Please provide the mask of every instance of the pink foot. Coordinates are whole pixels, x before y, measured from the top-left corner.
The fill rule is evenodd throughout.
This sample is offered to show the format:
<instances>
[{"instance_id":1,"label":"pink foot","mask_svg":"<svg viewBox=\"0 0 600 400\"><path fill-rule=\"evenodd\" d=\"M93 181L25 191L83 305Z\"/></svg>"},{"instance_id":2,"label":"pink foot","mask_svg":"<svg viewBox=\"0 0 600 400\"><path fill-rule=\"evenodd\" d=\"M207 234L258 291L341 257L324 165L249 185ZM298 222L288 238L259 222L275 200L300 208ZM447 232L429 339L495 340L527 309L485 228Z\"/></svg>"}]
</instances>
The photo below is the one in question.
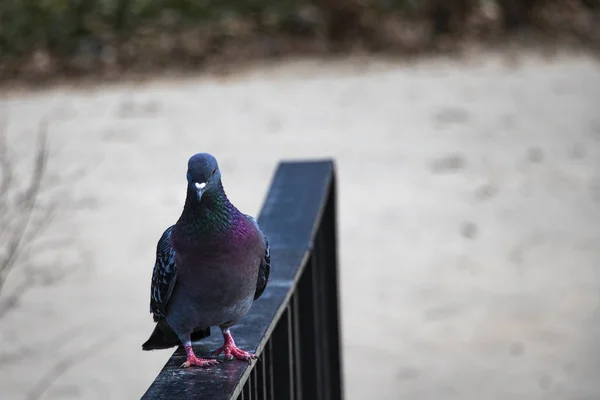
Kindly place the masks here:
<instances>
[{"instance_id":1,"label":"pink foot","mask_svg":"<svg viewBox=\"0 0 600 400\"><path fill-rule=\"evenodd\" d=\"M224 345L215 351L215 355L219 355L220 353L224 353L225 359L230 360L236 359L244 361L250 361L253 359L258 358L253 354L240 349L236 345L228 329L223 331L224 341Z\"/></svg>"},{"instance_id":2,"label":"pink foot","mask_svg":"<svg viewBox=\"0 0 600 400\"><path fill-rule=\"evenodd\" d=\"M184 345L187 357L186 363L185 361L180 367L187 368L191 366L205 367L209 367L217 365L220 361L213 359L205 359L196 357L192 348L191 344Z\"/></svg>"},{"instance_id":3,"label":"pink foot","mask_svg":"<svg viewBox=\"0 0 600 400\"><path fill-rule=\"evenodd\" d=\"M193 355L193 356L187 358L187 361L182 364L181 367L186 368L187 368L191 366L206 367L210 367L214 366L218 364L218 361L214 359L209 359L197 358L197 357Z\"/></svg>"},{"instance_id":4,"label":"pink foot","mask_svg":"<svg viewBox=\"0 0 600 400\"><path fill-rule=\"evenodd\" d=\"M235 358L239 360L248 361L257 357L253 354L240 349L234 345L225 345L216 350L215 354L218 355L223 352L226 359L228 360L232 360Z\"/></svg>"}]
</instances>

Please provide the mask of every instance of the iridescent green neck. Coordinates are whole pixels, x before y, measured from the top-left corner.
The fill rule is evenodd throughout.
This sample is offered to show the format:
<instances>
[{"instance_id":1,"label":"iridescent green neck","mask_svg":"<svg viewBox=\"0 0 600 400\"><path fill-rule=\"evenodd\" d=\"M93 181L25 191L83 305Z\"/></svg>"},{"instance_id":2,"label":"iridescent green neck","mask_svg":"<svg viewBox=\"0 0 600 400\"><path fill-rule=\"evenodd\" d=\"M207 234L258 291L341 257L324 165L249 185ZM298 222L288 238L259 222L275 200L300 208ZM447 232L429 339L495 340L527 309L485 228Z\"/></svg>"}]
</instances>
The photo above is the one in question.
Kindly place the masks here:
<instances>
[{"instance_id":1,"label":"iridescent green neck","mask_svg":"<svg viewBox=\"0 0 600 400\"><path fill-rule=\"evenodd\" d=\"M198 201L196 191L188 185L186 200L182 214L177 224L182 228L185 235L189 237L201 237L208 236L231 229L235 222L235 218L238 212L228 199L220 181L217 187L205 192L200 201Z\"/></svg>"}]
</instances>

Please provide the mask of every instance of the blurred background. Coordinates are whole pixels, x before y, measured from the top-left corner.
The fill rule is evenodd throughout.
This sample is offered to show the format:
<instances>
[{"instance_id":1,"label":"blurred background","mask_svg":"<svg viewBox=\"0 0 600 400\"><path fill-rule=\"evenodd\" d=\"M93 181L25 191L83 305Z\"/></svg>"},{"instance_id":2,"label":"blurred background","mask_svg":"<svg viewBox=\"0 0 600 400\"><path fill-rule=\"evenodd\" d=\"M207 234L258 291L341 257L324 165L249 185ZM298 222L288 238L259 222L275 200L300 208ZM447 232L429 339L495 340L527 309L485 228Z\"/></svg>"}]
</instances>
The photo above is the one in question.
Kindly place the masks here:
<instances>
[{"instance_id":1,"label":"blurred background","mask_svg":"<svg viewBox=\"0 0 600 400\"><path fill-rule=\"evenodd\" d=\"M281 0L0 0L0 399L134 399L144 394L172 351L141 352L141 345L154 327L148 310L150 281L157 239L179 216L185 195L185 167L190 154L207 151L219 158L228 195L243 212L257 215L274 170L281 159L334 157L339 173L341 308L346 393L348 399L547 399L600 400L600 62L600 4L599 0L324 0L320 2Z\"/></svg>"}]
</instances>

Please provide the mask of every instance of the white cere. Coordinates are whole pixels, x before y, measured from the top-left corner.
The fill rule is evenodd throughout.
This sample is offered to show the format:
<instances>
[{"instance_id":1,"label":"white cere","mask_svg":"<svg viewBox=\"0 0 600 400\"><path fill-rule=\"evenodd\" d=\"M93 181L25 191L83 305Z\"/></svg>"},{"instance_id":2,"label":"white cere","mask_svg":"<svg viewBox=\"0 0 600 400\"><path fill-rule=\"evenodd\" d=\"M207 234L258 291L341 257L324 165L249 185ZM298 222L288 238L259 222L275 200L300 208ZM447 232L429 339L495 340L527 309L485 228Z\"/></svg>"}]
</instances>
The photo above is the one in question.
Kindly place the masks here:
<instances>
[{"instance_id":1,"label":"white cere","mask_svg":"<svg viewBox=\"0 0 600 400\"><path fill-rule=\"evenodd\" d=\"M206 183L204 182L201 183L195 182L195 187L198 189L203 189L206 185Z\"/></svg>"}]
</instances>

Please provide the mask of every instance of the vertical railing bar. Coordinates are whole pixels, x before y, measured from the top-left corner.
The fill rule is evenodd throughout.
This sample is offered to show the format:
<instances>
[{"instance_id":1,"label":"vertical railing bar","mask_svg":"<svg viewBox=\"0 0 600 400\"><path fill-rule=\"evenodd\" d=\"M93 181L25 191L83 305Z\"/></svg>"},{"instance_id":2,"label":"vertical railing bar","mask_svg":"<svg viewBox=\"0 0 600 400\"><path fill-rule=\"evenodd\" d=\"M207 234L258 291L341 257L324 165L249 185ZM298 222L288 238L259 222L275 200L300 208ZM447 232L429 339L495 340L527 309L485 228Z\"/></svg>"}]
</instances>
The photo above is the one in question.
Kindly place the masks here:
<instances>
[{"instance_id":1,"label":"vertical railing bar","mask_svg":"<svg viewBox=\"0 0 600 400\"><path fill-rule=\"evenodd\" d=\"M258 400L258 384L259 386L258 377L258 373L259 367L258 369L256 364L251 373L250 377L252 381L252 389L253 389L251 393L252 400Z\"/></svg>"},{"instance_id":2,"label":"vertical railing bar","mask_svg":"<svg viewBox=\"0 0 600 400\"><path fill-rule=\"evenodd\" d=\"M271 355L272 349L272 341L270 338L265 344L263 352L263 383L264 383L262 399L260 400L271 400L274 398L273 393L273 382L272 359Z\"/></svg>"},{"instance_id":3,"label":"vertical railing bar","mask_svg":"<svg viewBox=\"0 0 600 400\"><path fill-rule=\"evenodd\" d=\"M327 267L324 271L324 280L327 290L325 291L327 298L325 303L327 308L327 323L329 327L329 331L327 347L329 364L329 377L331 390L330 393L332 400L341 400L343 397L343 383L341 351L340 319L338 281L337 237L336 232L336 182L335 174L332 178L326 201L325 210L323 216L322 226L325 246L325 262Z\"/></svg>"},{"instance_id":4,"label":"vertical railing bar","mask_svg":"<svg viewBox=\"0 0 600 400\"><path fill-rule=\"evenodd\" d=\"M291 366L293 361L292 349L290 345L290 324L291 320L289 303L280 318L272 334L273 346L272 350L273 364L273 374L272 379L274 390L274 399L288 399L292 400L293 392L293 387Z\"/></svg>"},{"instance_id":5,"label":"vertical railing bar","mask_svg":"<svg viewBox=\"0 0 600 400\"><path fill-rule=\"evenodd\" d=\"M326 303L328 298L327 293L328 288L326 284L326 274L329 267L327 263L326 248L327 244L325 240L323 221L321 219L319 230L316 249L319 268L319 276L317 289L322 295L320 306L321 308L321 318L323 329L323 340L321 343L321 350L323 355L322 360L323 383L326 388L324 400L330 400L332 391L331 386L332 385L331 376L330 353L328 347L331 338L331 334L329 320L330 317Z\"/></svg>"},{"instance_id":6,"label":"vertical railing bar","mask_svg":"<svg viewBox=\"0 0 600 400\"><path fill-rule=\"evenodd\" d=\"M307 264L297 286L297 292L299 296L298 302L299 330L302 343L301 359L302 389L303 397L307 399L318 399L319 388L318 383L315 353L317 336L316 333L316 316L314 310L313 286L312 286L314 270L313 272L314 263L311 258Z\"/></svg>"},{"instance_id":7,"label":"vertical railing bar","mask_svg":"<svg viewBox=\"0 0 600 400\"><path fill-rule=\"evenodd\" d=\"M266 396L267 389L265 377L265 371L267 360L267 346L266 343L261 355L254 368L254 371L256 371L256 400L265 400Z\"/></svg>"},{"instance_id":8,"label":"vertical railing bar","mask_svg":"<svg viewBox=\"0 0 600 400\"><path fill-rule=\"evenodd\" d=\"M324 356L321 351L321 345L324 335L321 320L320 294L318 288L318 264L314 246L310 260L312 272L311 294L313 297L313 306L314 330L313 334L315 339L313 351L315 362L314 366L315 367L317 394L316 399L321 400L324 398L323 393L324 389L323 385L322 366L322 357Z\"/></svg>"},{"instance_id":9,"label":"vertical railing bar","mask_svg":"<svg viewBox=\"0 0 600 400\"><path fill-rule=\"evenodd\" d=\"M296 355L294 351L294 339L293 320L295 317L290 303L288 303L287 308L287 312L288 316L287 321L288 345L289 353L288 366L288 370L290 383L290 387L289 400L295 400L295 395L296 391L295 388L296 384L295 379L295 371L294 371Z\"/></svg>"},{"instance_id":10,"label":"vertical railing bar","mask_svg":"<svg viewBox=\"0 0 600 400\"><path fill-rule=\"evenodd\" d=\"M300 336L299 323L300 318L299 309L299 297L302 294L296 289L291 301L293 320L292 333L293 331L293 340L292 344L294 347L294 380L295 394L297 399L303 399L302 371L301 348L302 337Z\"/></svg>"},{"instance_id":11,"label":"vertical railing bar","mask_svg":"<svg viewBox=\"0 0 600 400\"><path fill-rule=\"evenodd\" d=\"M254 400L253 393L253 383L252 376L253 372L251 372L251 374L248 378L246 385L247 385L247 400Z\"/></svg>"},{"instance_id":12,"label":"vertical railing bar","mask_svg":"<svg viewBox=\"0 0 600 400\"><path fill-rule=\"evenodd\" d=\"M267 365L268 369L265 375L268 379L267 385L267 389L266 394L267 392L266 400L274 400L275 398L274 394L273 365L273 360L272 356L273 352L272 347L272 340L268 340L269 357L269 361Z\"/></svg>"},{"instance_id":13,"label":"vertical railing bar","mask_svg":"<svg viewBox=\"0 0 600 400\"><path fill-rule=\"evenodd\" d=\"M244 385L241 392L241 395L244 400L251 400L250 389L251 391L251 382L249 378Z\"/></svg>"}]
</instances>

